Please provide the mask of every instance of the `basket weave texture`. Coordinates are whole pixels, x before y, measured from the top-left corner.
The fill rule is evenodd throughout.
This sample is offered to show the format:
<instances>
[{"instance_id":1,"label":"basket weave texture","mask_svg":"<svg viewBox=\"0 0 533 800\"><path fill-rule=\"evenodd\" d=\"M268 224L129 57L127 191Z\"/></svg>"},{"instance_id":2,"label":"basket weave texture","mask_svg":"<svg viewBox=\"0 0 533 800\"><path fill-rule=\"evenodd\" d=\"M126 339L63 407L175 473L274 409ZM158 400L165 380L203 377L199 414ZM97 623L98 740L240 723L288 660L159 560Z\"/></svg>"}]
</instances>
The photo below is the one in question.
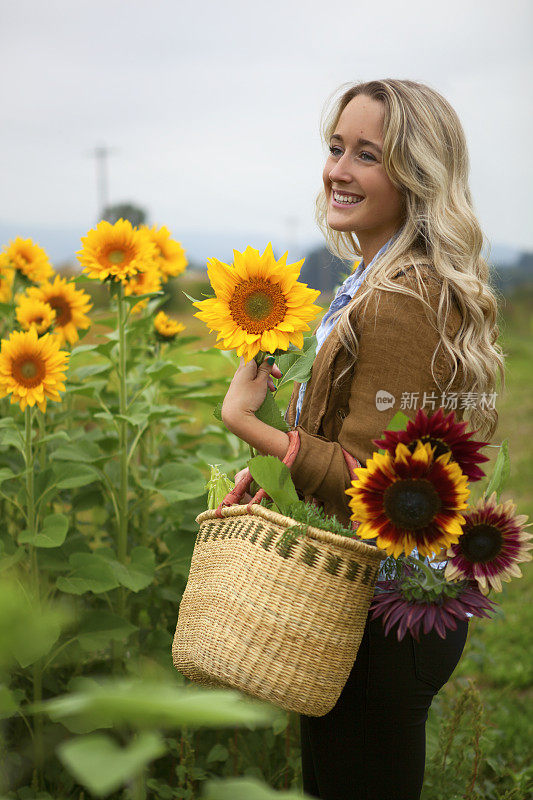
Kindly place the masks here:
<instances>
[{"instance_id":1,"label":"basket weave texture","mask_svg":"<svg viewBox=\"0 0 533 800\"><path fill-rule=\"evenodd\" d=\"M193 553L188 581L182 598L172 647L173 663L183 675L204 686L232 688L290 711L311 716L322 716L334 707L351 671L362 637L381 562L386 556L382 551L357 539L306 526L306 533L291 541L283 533L298 522L257 504L231 506L203 512L196 519L200 526Z\"/></svg>"}]
</instances>

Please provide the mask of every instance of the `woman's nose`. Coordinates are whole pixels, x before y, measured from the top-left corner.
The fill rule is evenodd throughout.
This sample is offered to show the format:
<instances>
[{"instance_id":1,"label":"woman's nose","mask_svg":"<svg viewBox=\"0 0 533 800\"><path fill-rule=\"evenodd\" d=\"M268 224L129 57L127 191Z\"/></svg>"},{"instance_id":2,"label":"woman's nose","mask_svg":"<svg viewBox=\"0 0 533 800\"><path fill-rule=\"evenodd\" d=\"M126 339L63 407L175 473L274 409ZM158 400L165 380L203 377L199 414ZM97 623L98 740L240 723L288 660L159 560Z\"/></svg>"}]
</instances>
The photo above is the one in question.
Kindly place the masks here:
<instances>
[{"instance_id":1,"label":"woman's nose","mask_svg":"<svg viewBox=\"0 0 533 800\"><path fill-rule=\"evenodd\" d=\"M329 173L329 177L331 181L350 181L352 178L351 174L349 170L349 162L345 158L344 154L334 165Z\"/></svg>"}]
</instances>

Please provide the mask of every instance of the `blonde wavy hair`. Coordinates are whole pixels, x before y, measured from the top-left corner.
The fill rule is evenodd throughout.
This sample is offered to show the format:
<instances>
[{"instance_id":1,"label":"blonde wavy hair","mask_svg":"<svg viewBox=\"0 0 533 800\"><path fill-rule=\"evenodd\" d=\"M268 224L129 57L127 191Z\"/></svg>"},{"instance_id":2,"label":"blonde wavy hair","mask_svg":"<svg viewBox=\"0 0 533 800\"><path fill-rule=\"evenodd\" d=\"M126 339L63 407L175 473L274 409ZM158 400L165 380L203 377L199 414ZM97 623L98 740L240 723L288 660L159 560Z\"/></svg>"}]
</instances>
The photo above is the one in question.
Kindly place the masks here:
<instances>
[{"instance_id":1,"label":"blonde wavy hair","mask_svg":"<svg viewBox=\"0 0 533 800\"><path fill-rule=\"evenodd\" d=\"M463 379L459 391L493 394L500 374L502 391L505 385L504 354L496 340L499 334L497 292L490 279L488 262L480 255L486 241L474 212L468 183L469 159L465 135L457 114L445 98L428 86L411 80L385 79L341 86L327 102L321 120L322 137L327 147L345 106L357 95L364 95L382 103L384 111L382 164L393 185L402 193L405 203L405 220L397 238L374 264L357 296L334 316L342 343L353 359L338 377L337 382L353 366L358 354L357 335L350 321L351 312L362 306L363 314L370 295L377 290L395 291L419 298L431 313L421 269L428 262L443 282L436 320L440 341L433 356L432 371L437 351L442 346L448 355L452 369L452 376L444 391L454 382L460 364ZM327 202L323 188L316 198L316 220L325 237L328 250L345 261L362 254L353 233L336 231L327 226ZM476 405L464 409L464 418L483 440L490 441L497 427L498 415L496 409ZM462 323L453 341L446 333L446 322L453 299L461 311ZM416 278L417 290L399 286L391 279L400 266L404 268L412 265L411 273Z\"/></svg>"}]
</instances>

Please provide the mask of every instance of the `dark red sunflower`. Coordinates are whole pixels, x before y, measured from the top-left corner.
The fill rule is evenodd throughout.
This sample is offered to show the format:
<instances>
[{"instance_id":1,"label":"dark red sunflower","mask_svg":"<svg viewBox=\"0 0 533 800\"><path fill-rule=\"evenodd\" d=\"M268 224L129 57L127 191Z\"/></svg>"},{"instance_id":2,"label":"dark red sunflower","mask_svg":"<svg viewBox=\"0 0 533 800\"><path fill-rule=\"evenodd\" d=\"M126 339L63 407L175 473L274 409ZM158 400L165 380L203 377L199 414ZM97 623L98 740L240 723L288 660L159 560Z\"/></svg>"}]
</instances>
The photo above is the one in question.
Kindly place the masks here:
<instances>
[{"instance_id":1,"label":"dark red sunflower","mask_svg":"<svg viewBox=\"0 0 533 800\"><path fill-rule=\"evenodd\" d=\"M465 522L462 535L457 543L450 545L447 551L449 560L445 570L445 576L449 581L464 578L476 580L482 593L486 595L491 588L498 592L502 592L502 581L510 581L512 577L523 577L518 563L532 560L532 556L528 551L533 549L532 535L524 530L533 523L527 523L528 515L516 515L516 505L510 500L500 504L494 491L489 498L481 498L465 515Z\"/></svg>"},{"instance_id":2,"label":"dark red sunflower","mask_svg":"<svg viewBox=\"0 0 533 800\"><path fill-rule=\"evenodd\" d=\"M405 444L412 452L415 448L417 439L435 446L435 459L446 452L451 452L451 457L459 466L470 482L478 481L486 475L477 465L490 459L477 451L482 447L487 446L486 442L468 440L474 435L475 431L466 433L467 422L456 422L454 410L445 417L441 406L434 415L428 417L423 409L419 409L414 421L409 420L405 430L392 431L386 430L383 434L383 438L371 440L379 447L393 454L399 441Z\"/></svg>"},{"instance_id":3,"label":"dark red sunflower","mask_svg":"<svg viewBox=\"0 0 533 800\"><path fill-rule=\"evenodd\" d=\"M453 630L457 628L457 619L465 619L469 614L479 617L489 617L489 611L495 611L496 604L480 592L475 581L465 581L447 584L437 597L431 589L425 598L423 588L418 586L413 593L412 582L408 580L394 580L392 581L377 581L376 588L385 590L373 597L370 608L371 619L382 617L385 635L397 624L397 641L401 641L408 631L418 642L421 629L424 635L435 629L441 638L445 638L447 629Z\"/></svg>"},{"instance_id":4,"label":"dark red sunflower","mask_svg":"<svg viewBox=\"0 0 533 800\"><path fill-rule=\"evenodd\" d=\"M407 556L416 547L421 556L438 555L442 548L458 542L465 519L461 512L468 507L466 501L470 493L465 476L448 451L435 459L431 445L418 441L413 453L402 443L398 443L394 454L375 452L365 468L361 467L354 470L356 477L346 491L350 498L351 519L361 523L357 529L357 536L363 539L376 538L376 545L396 558L404 551Z\"/></svg>"}]
</instances>

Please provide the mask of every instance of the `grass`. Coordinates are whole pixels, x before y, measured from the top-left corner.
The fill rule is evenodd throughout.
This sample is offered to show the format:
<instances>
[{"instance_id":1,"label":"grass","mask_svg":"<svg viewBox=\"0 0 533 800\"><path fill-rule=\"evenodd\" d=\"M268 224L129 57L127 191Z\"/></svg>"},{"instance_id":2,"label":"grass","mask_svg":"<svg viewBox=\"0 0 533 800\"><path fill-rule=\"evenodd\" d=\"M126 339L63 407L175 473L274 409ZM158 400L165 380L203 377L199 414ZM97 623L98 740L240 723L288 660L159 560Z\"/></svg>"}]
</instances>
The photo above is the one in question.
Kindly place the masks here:
<instances>
[{"instance_id":1,"label":"grass","mask_svg":"<svg viewBox=\"0 0 533 800\"><path fill-rule=\"evenodd\" d=\"M483 701L488 722L493 732L494 753L503 754L507 767L516 772L530 767L533 744L533 724L531 716L533 693L533 570L527 561L521 566L523 577L504 584L503 593L490 595L499 605L498 615L491 620L472 618L465 650L452 679L443 691L451 695L470 678L474 680ZM509 481L501 496L501 501L512 499L519 513L526 514L533 520L533 497L531 491L533 479L533 453L529 445L533 427L533 398L530 381L531 367L533 360L532 317L527 298L516 295L507 301L500 342L506 355L506 388L497 398L499 424L493 442L498 443L508 439L511 464ZM430 732L438 723L438 705L431 708L428 726ZM485 471L491 468L487 461Z\"/></svg>"}]
</instances>

